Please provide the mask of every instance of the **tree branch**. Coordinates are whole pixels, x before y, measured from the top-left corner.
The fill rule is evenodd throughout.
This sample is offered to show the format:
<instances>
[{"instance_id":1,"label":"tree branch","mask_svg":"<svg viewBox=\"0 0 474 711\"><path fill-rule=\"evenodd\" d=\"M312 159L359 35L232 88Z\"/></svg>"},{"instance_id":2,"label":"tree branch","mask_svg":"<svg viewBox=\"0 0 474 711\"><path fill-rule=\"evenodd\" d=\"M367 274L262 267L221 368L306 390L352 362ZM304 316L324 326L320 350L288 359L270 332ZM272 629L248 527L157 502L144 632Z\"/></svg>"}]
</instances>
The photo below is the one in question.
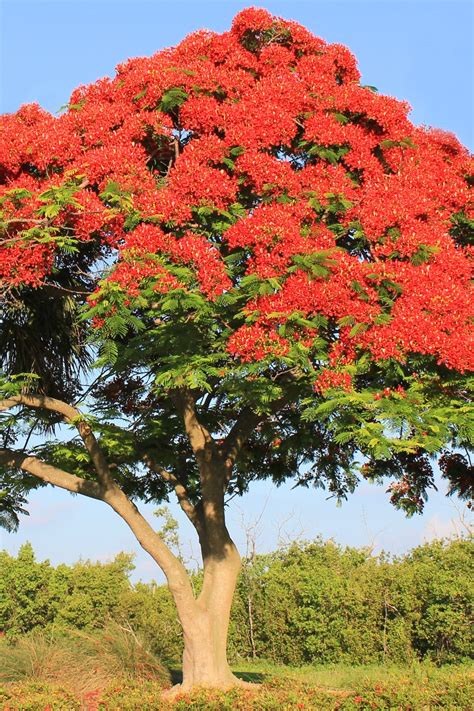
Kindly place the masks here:
<instances>
[{"instance_id":1,"label":"tree branch","mask_svg":"<svg viewBox=\"0 0 474 711\"><path fill-rule=\"evenodd\" d=\"M114 483L113 488L106 489L99 483L83 479L44 462L36 457L8 449L1 448L0 453L0 465L12 468L18 468L38 478L42 481L74 493L81 494L107 503L128 525L143 548L148 552L161 568L166 575L170 589L177 598L177 605L181 602L191 604L195 601L188 575L183 565L169 549L158 534L145 519L136 507L118 486Z\"/></svg>"},{"instance_id":2,"label":"tree branch","mask_svg":"<svg viewBox=\"0 0 474 711\"><path fill-rule=\"evenodd\" d=\"M189 605L194 604L194 596L188 575L183 565L169 549L157 533L146 520L135 505L126 495L111 476L107 461L94 436L89 425L81 419L82 415L76 408L62 401L42 395L19 394L0 401L0 411L8 409L20 404L30 407L49 410L61 414L65 421L76 426L97 471L98 482L88 481L45 463L35 457L5 449L0 449L0 464L15 468L20 468L46 482L75 493L79 493L105 502L126 522L143 548L148 552L161 568L165 574L178 606L182 603Z\"/></svg>"},{"instance_id":3,"label":"tree branch","mask_svg":"<svg viewBox=\"0 0 474 711\"><path fill-rule=\"evenodd\" d=\"M37 409L45 409L60 414L66 423L74 425L78 431L81 438L88 452L97 473L99 481L103 487L108 488L117 487L116 483L110 473L108 462L95 437L90 426L83 418L83 414L76 408L71 405L60 400L39 394L19 394L0 401L0 411L10 409L19 404Z\"/></svg>"},{"instance_id":4,"label":"tree branch","mask_svg":"<svg viewBox=\"0 0 474 711\"><path fill-rule=\"evenodd\" d=\"M230 475L220 456L220 451L210 433L199 421L194 396L190 390L182 389L174 391L173 400L183 420L186 433L198 464L201 489L201 505L199 510L202 514L202 535L200 535L201 547L213 547L217 550L222 543L222 536L227 537L228 533L225 524L224 495Z\"/></svg>"},{"instance_id":5,"label":"tree branch","mask_svg":"<svg viewBox=\"0 0 474 711\"><path fill-rule=\"evenodd\" d=\"M199 512L189 499L188 493L184 485L171 473L161 467L147 454L144 454L143 460L150 470L158 474L163 480L172 485L177 497L179 505L188 518L193 524L198 532L202 526L202 522L199 515Z\"/></svg>"},{"instance_id":6,"label":"tree branch","mask_svg":"<svg viewBox=\"0 0 474 711\"><path fill-rule=\"evenodd\" d=\"M222 454L227 466L233 466L242 447L250 435L255 429L259 423L266 419L266 415L259 415L249 408L244 408L239 415L237 420L225 439L222 448Z\"/></svg>"},{"instance_id":7,"label":"tree branch","mask_svg":"<svg viewBox=\"0 0 474 711\"><path fill-rule=\"evenodd\" d=\"M183 419L185 430L194 453L199 462L205 456L207 451L211 454L211 449L215 446L215 442L207 429L198 421L195 400L190 390L183 389L174 391L173 400Z\"/></svg>"},{"instance_id":8,"label":"tree branch","mask_svg":"<svg viewBox=\"0 0 474 711\"><path fill-rule=\"evenodd\" d=\"M3 400L0 400L0 411L10 409L18 404L22 404L30 407L46 409L61 414L66 421L70 422L79 416L80 418L80 413L77 409L65 402L46 396L39 394L21 394L17 395L13 395Z\"/></svg>"},{"instance_id":9,"label":"tree branch","mask_svg":"<svg viewBox=\"0 0 474 711\"><path fill-rule=\"evenodd\" d=\"M283 397L274 402L271 408L271 412L266 414L257 414L250 407L243 408L232 428L225 439L221 450L227 469L230 468L229 475L229 479L231 474L232 468L243 446L251 434L260 423L264 422L270 417L274 415L287 404L287 399Z\"/></svg>"},{"instance_id":10,"label":"tree branch","mask_svg":"<svg viewBox=\"0 0 474 711\"><path fill-rule=\"evenodd\" d=\"M0 464L8 467L21 469L29 473L45 482L64 489L73 493L78 493L99 500L103 500L103 494L102 487L96 482L83 479L46 463L34 456L29 455L22 452L2 448L0 451Z\"/></svg>"}]
</instances>

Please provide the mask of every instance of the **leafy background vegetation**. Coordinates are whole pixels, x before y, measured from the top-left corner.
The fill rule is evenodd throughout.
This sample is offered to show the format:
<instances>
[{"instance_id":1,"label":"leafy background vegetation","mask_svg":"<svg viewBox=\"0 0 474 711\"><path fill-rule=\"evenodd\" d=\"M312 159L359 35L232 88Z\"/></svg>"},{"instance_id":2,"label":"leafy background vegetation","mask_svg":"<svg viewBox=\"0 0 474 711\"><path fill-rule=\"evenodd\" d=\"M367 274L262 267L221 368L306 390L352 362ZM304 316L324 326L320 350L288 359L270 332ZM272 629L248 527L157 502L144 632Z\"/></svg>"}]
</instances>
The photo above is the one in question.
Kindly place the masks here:
<instances>
[{"instance_id":1,"label":"leafy background vegetation","mask_svg":"<svg viewBox=\"0 0 474 711\"><path fill-rule=\"evenodd\" d=\"M431 542L416 548L404 556L372 555L369 549L343 548L331 542L319 540L302 542L245 560L233 609L230 639L230 655L233 661L255 658L288 665L349 663L359 665L429 660L437 664L464 662L472 656L473 542L467 539ZM0 627L9 643L38 630L70 630L92 634L113 623L140 636L165 665L179 663L182 651L180 628L174 606L166 586L156 584L130 583L129 574L133 567L131 556L122 553L109 563L79 562L71 566L36 561L32 546L26 543L15 557L0 551ZM201 575L198 571L194 576L194 586L199 587Z\"/></svg>"},{"instance_id":2,"label":"leafy background vegetation","mask_svg":"<svg viewBox=\"0 0 474 711\"><path fill-rule=\"evenodd\" d=\"M267 682L258 692L214 693L180 697L174 702L179 709L288 708L420 708L424 705L448 708L469 708L472 680L469 667L473 649L472 616L472 539L462 538L449 541L436 541L423 545L400 557L373 555L369 549L344 548L329 541L300 542L244 561L232 614L229 653L236 670L248 680ZM0 551L0 631L0 702L7 708L23 709L58 708L165 708L155 705L159 690L175 681L182 651L181 629L166 585L131 583L132 557L123 553L107 564L82 561L70 566L37 561L31 544L25 544L16 557ZM199 571L192 576L197 589L201 583Z\"/></svg>"}]
</instances>

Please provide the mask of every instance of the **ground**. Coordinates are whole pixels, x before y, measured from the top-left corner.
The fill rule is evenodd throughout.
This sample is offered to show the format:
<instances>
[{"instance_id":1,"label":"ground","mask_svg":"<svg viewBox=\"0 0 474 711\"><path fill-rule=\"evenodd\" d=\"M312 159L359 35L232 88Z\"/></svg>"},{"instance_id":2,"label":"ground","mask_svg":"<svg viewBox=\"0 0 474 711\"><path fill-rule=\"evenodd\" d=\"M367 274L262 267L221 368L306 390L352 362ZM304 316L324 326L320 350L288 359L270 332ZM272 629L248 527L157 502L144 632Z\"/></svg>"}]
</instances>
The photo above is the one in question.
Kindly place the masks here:
<instances>
[{"instance_id":1,"label":"ground","mask_svg":"<svg viewBox=\"0 0 474 711\"><path fill-rule=\"evenodd\" d=\"M407 667L381 666L351 667L342 665L299 668L282 667L259 662L238 664L233 671L246 680L256 682L255 690L235 691L225 693L204 691L178 696L172 703L160 699L162 686L157 682L119 678L105 688L75 694L71 684L52 685L40 680L28 681L0 685L0 708L4 711L151 711L162 709L172 711L232 711L283 711L287 710L318 711L369 709L395 709L415 711L423 709L441 708L459 711L469 711L474 694L474 667L465 665L447 666L440 668L427 664L418 664Z\"/></svg>"}]
</instances>

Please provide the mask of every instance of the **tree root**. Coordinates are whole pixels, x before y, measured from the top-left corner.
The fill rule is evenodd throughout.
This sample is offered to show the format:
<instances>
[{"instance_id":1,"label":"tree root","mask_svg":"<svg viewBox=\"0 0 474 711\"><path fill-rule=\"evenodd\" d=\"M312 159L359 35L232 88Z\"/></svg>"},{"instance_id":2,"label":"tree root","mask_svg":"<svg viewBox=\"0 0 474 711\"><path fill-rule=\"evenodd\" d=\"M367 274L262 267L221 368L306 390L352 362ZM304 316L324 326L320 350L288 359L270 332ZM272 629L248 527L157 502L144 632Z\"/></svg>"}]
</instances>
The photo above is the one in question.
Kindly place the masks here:
<instances>
[{"instance_id":1,"label":"tree root","mask_svg":"<svg viewBox=\"0 0 474 711\"><path fill-rule=\"evenodd\" d=\"M186 683L177 684L170 688L163 691L161 696L165 700L172 700L182 694L204 690L210 690L227 691L231 689L239 689L256 691L261 685L256 683L250 682L235 677L221 681L197 683L196 684Z\"/></svg>"}]
</instances>

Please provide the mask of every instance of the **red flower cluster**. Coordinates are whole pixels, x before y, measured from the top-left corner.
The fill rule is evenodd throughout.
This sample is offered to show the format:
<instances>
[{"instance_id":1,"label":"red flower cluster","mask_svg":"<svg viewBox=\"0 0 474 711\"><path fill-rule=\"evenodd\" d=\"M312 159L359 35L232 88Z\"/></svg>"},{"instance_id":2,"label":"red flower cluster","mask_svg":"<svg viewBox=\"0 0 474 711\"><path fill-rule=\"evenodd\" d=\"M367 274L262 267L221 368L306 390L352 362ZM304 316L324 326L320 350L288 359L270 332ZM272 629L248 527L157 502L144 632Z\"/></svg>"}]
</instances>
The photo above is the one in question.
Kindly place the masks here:
<instances>
[{"instance_id":1,"label":"red flower cluster","mask_svg":"<svg viewBox=\"0 0 474 711\"><path fill-rule=\"evenodd\" d=\"M317 378L314 387L316 392L323 394L328 390L333 388L342 389L348 391L352 390L352 379L350 373L326 369L325 369L320 372Z\"/></svg>"},{"instance_id":2,"label":"red flower cluster","mask_svg":"<svg viewBox=\"0 0 474 711\"><path fill-rule=\"evenodd\" d=\"M229 352L239 356L240 360L244 362L251 362L257 360L261 360L269 356L278 358L287 355L290 343L284 338L278 335L275 329L267 326L265 327L259 324L248 325L242 327L229 338L228 347Z\"/></svg>"},{"instance_id":3,"label":"red flower cluster","mask_svg":"<svg viewBox=\"0 0 474 711\"><path fill-rule=\"evenodd\" d=\"M43 282L44 274L50 271L52 267L54 258L53 251L49 247L41 245L35 245L35 247L30 247L21 242L7 244L2 250L0 265L0 284L4 282L11 286L26 285L36 287L40 286Z\"/></svg>"},{"instance_id":4,"label":"red flower cluster","mask_svg":"<svg viewBox=\"0 0 474 711\"><path fill-rule=\"evenodd\" d=\"M409 353L425 354L460 372L474 365L471 277L472 251L456 233L455 222L474 218L471 190L472 159L452 134L411 125L406 104L361 86L355 58L344 46L329 45L295 23L276 18L264 10L252 8L237 14L230 31L219 35L208 31L193 33L176 47L121 64L114 79L103 79L74 91L68 110L57 119L33 104L0 118L0 284L37 287L50 276L66 239L102 246L104 255L116 248L117 260L107 277L133 298L150 286L164 292L179 287L199 290L210 302L241 289L244 274L278 281L278 286L259 297L242 295L240 317L253 315L253 324L236 327L228 342L228 352L246 361L286 355L294 342L311 345L316 330L305 324L281 330L296 312L304 319L321 317L329 323L328 370L321 373L315 388L350 387L350 377L336 369L354 360L359 352L369 352L374 359L405 358ZM75 181L75 197L49 213L43 208L55 200L44 196ZM178 266L186 267L191 276L182 280L174 275ZM226 258L241 254L236 272Z\"/></svg>"},{"instance_id":5,"label":"red flower cluster","mask_svg":"<svg viewBox=\"0 0 474 711\"><path fill-rule=\"evenodd\" d=\"M170 233L165 233L157 226L142 224L132 232L125 234L121 247L121 259L111 273L109 280L122 285L133 297L140 293L140 284L143 280L157 278L156 289L163 290L185 286L168 272L157 256L169 259L172 263L194 267L197 281L203 293L212 300L228 289L232 288L232 284L226 273L218 251L204 236L188 232L178 239Z\"/></svg>"}]
</instances>

